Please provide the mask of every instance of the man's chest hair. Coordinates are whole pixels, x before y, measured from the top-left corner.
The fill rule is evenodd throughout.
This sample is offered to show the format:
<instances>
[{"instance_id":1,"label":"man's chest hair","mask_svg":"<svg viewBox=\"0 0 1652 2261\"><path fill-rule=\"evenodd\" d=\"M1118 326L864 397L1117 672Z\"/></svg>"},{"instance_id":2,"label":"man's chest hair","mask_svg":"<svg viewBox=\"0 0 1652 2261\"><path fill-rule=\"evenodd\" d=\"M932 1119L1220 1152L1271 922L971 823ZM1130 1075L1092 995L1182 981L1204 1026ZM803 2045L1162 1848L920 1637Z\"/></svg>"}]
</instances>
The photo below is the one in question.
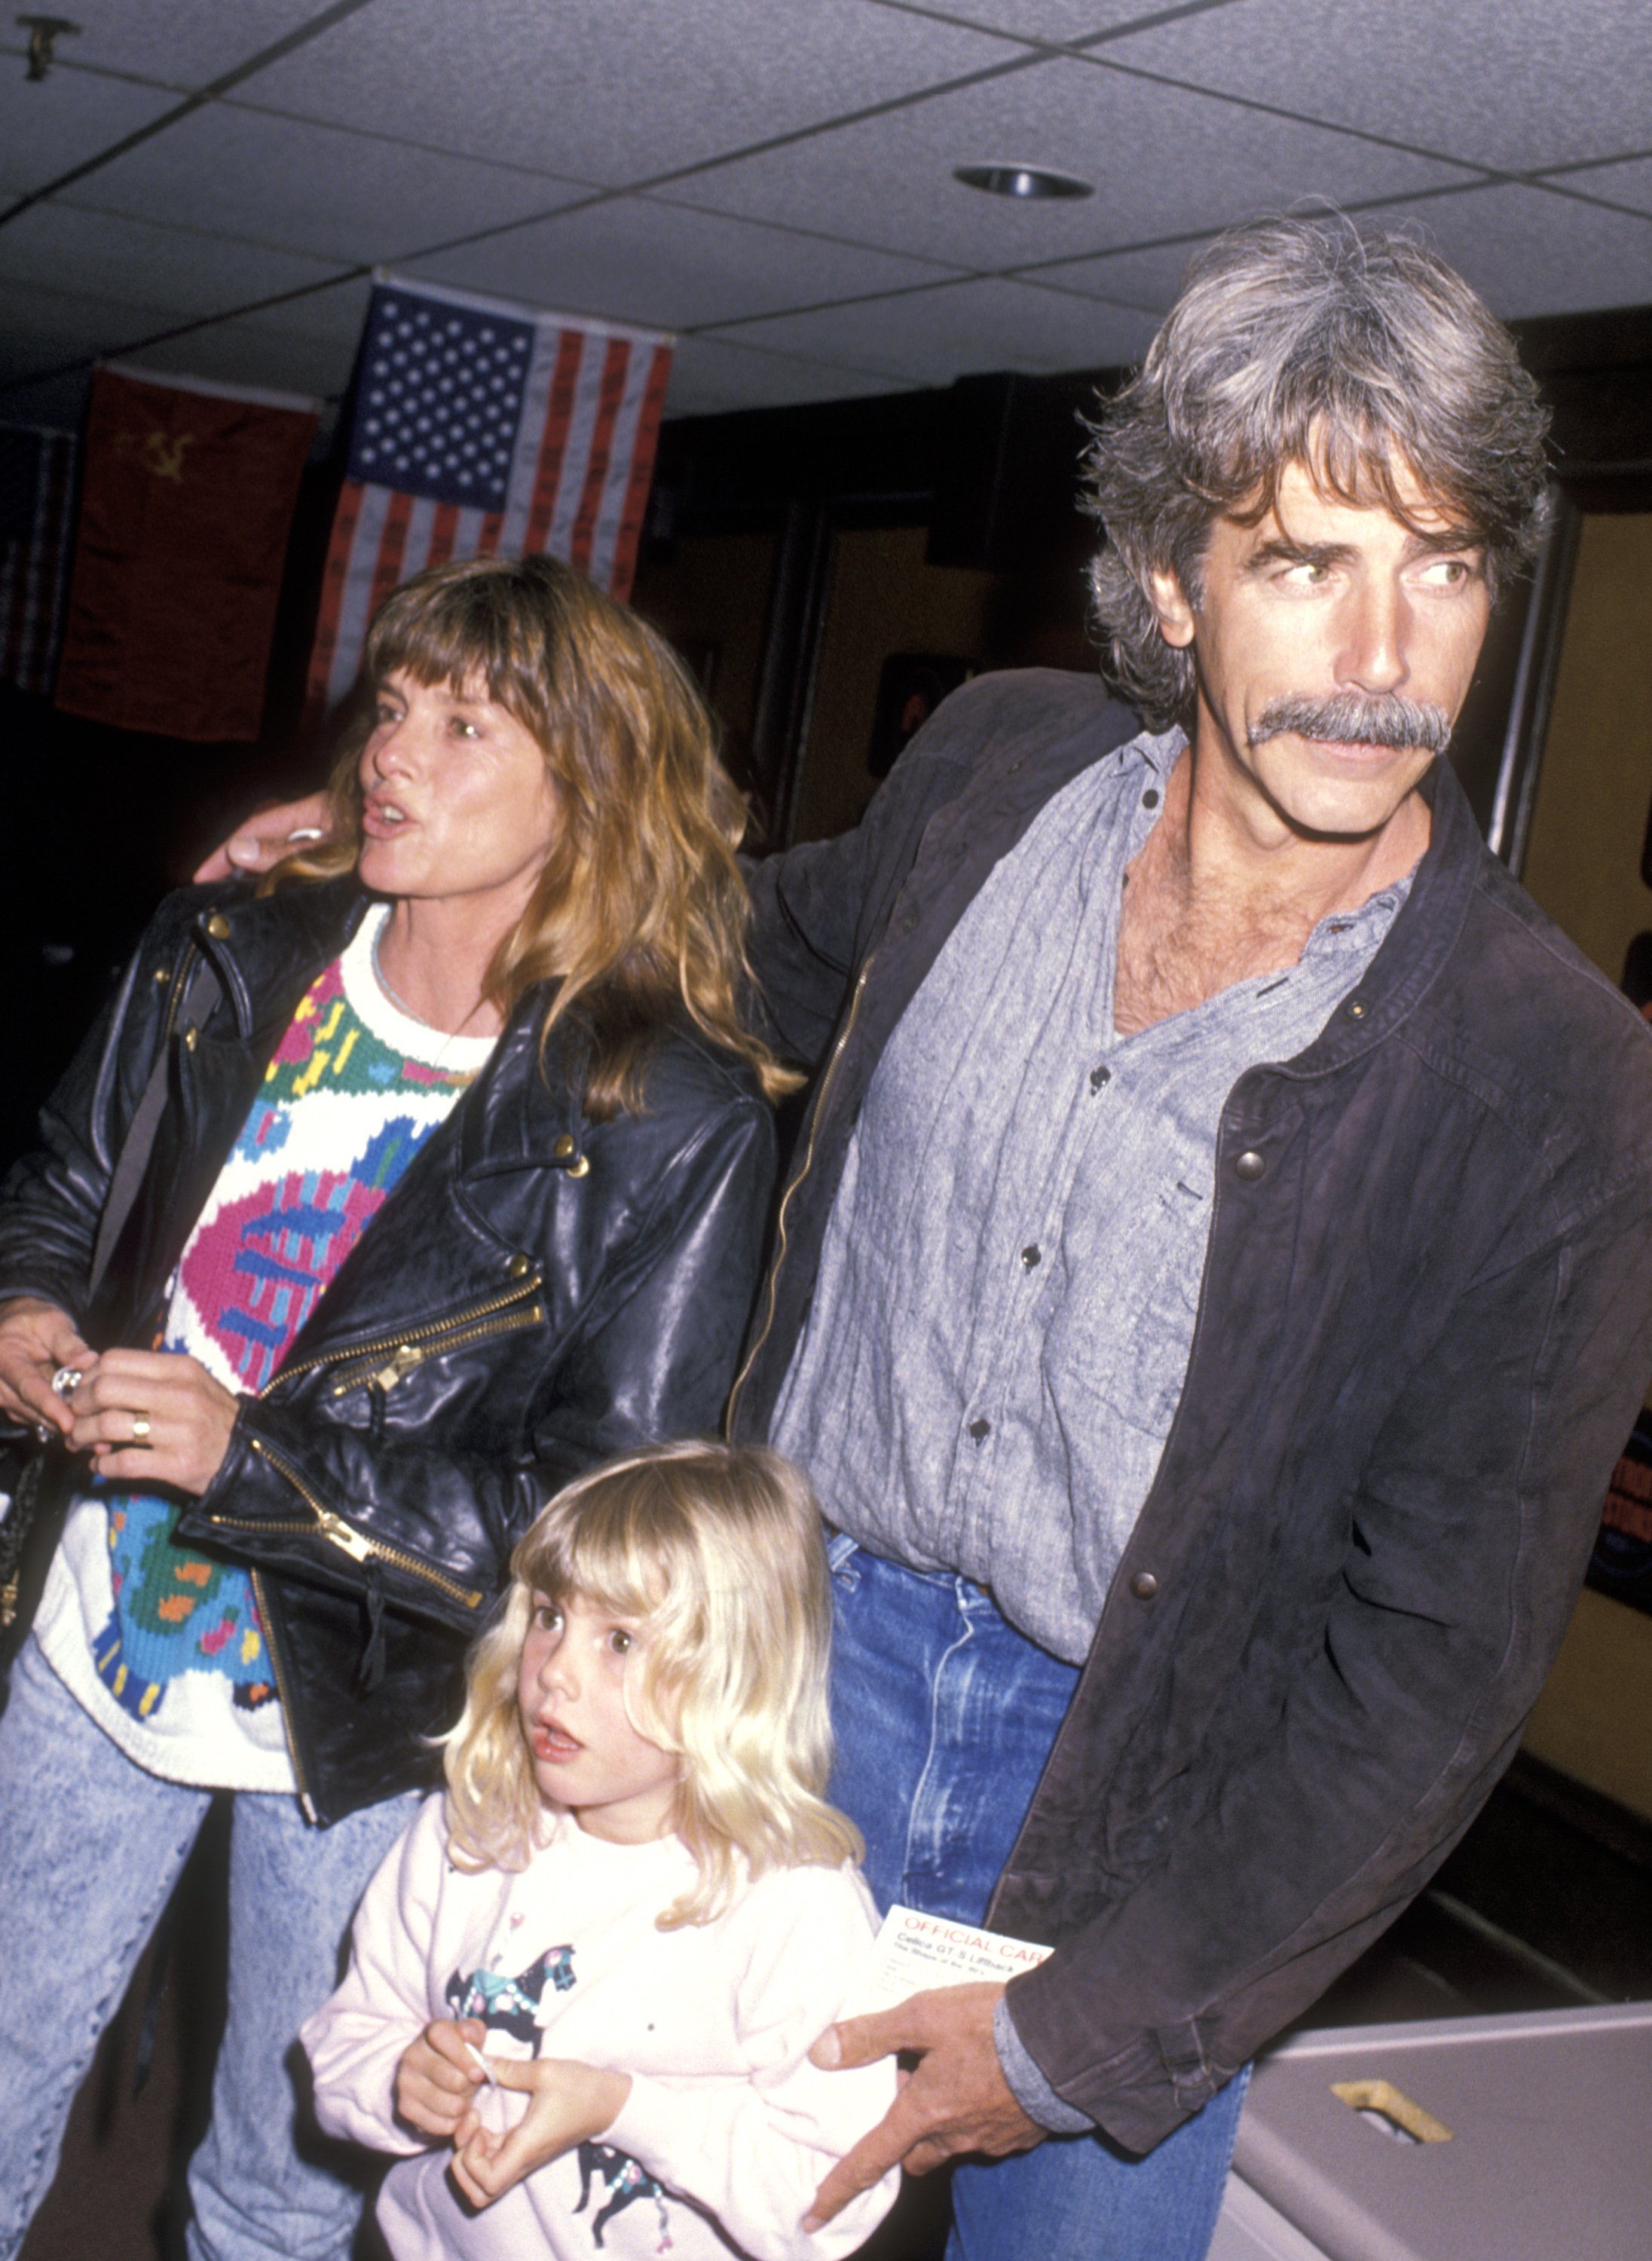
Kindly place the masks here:
<instances>
[{"instance_id":1,"label":"man's chest hair","mask_svg":"<svg viewBox=\"0 0 1652 2261\"><path fill-rule=\"evenodd\" d=\"M1299 907L1259 901L1253 894L1208 881L1195 889L1184 857L1176 854L1160 831L1152 836L1126 875L1119 928L1114 1003L1114 1027L1121 1036L1131 1035L1197 1006L1238 981L1295 966L1316 921Z\"/></svg>"}]
</instances>

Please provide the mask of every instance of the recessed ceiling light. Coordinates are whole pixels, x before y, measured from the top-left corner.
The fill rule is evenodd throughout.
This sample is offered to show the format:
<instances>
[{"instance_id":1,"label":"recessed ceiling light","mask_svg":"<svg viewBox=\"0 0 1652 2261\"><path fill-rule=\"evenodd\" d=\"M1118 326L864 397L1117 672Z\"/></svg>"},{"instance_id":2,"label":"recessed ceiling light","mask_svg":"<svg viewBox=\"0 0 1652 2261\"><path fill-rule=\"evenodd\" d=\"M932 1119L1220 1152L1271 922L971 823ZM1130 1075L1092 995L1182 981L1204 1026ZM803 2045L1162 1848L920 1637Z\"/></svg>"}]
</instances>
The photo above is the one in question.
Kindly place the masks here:
<instances>
[{"instance_id":1,"label":"recessed ceiling light","mask_svg":"<svg viewBox=\"0 0 1652 2261\"><path fill-rule=\"evenodd\" d=\"M1017 199L1072 199L1088 197L1094 193L1093 184L1070 176L1043 169L1005 164L966 165L955 169L954 178L961 183L986 193Z\"/></svg>"}]
</instances>

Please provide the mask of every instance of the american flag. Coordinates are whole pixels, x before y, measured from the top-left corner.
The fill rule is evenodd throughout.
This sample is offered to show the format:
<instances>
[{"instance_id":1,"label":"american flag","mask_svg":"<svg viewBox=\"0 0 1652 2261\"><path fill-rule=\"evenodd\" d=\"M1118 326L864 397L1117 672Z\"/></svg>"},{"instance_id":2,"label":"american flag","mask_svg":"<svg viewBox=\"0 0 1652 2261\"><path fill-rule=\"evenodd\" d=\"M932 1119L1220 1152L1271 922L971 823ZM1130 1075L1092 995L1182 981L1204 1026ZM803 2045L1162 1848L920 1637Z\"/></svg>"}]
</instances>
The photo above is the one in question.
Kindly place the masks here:
<instances>
[{"instance_id":1,"label":"american flag","mask_svg":"<svg viewBox=\"0 0 1652 2261\"><path fill-rule=\"evenodd\" d=\"M0 678L28 693L49 693L61 633L64 597L69 556L76 445L74 436L64 432L19 427L0 427Z\"/></svg>"},{"instance_id":2,"label":"american flag","mask_svg":"<svg viewBox=\"0 0 1652 2261\"><path fill-rule=\"evenodd\" d=\"M385 276L376 284L361 352L347 474L334 522L308 682L312 712L334 706L351 688L369 621L386 595L420 569L458 556L550 554L572 563L620 599L629 594L672 354L669 338L559 317Z\"/></svg>"}]
</instances>

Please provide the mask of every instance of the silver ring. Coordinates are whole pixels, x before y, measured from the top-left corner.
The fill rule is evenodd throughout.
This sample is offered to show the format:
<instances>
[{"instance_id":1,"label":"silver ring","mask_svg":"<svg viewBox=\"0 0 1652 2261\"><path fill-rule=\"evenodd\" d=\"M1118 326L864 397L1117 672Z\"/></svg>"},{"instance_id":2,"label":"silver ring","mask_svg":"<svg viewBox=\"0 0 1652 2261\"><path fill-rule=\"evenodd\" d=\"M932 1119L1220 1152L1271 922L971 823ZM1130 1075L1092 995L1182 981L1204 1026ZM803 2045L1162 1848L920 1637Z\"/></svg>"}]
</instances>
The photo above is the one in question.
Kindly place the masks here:
<instances>
[{"instance_id":1,"label":"silver ring","mask_svg":"<svg viewBox=\"0 0 1652 2261\"><path fill-rule=\"evenodd\" d=\"M133 1415L133 1443L140 1445L146 1443L151 1433L151 1419L147 1412L138 1411Z\"/></svg>"}]
</instances>

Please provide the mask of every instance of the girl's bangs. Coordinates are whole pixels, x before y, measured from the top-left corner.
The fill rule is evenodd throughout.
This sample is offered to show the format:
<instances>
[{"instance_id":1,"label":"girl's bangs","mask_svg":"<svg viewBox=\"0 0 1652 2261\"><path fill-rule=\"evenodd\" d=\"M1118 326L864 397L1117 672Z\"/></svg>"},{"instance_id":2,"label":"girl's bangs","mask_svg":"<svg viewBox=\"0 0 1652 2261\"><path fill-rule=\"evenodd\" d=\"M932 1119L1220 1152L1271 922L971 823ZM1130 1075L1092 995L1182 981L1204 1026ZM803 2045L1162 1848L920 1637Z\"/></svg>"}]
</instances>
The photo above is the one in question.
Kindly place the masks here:
<instances>
[{"instance_id":1,"label":"girl's bangs","mask_svg":"<svg viewBox=\"0 0 1652 2261\"><path fill-rule=\"evenodd\" d=\"M557 1601L575 1593L616 1616L639 1619L656 1615L676 1582L659 1559L659 1548L643 1546L632 1516L601 1511L603 1504L584 1498L537 1534L535 1544L519 1563L517 1574L526 1584Z\"/></svg>"}]
</instances>

